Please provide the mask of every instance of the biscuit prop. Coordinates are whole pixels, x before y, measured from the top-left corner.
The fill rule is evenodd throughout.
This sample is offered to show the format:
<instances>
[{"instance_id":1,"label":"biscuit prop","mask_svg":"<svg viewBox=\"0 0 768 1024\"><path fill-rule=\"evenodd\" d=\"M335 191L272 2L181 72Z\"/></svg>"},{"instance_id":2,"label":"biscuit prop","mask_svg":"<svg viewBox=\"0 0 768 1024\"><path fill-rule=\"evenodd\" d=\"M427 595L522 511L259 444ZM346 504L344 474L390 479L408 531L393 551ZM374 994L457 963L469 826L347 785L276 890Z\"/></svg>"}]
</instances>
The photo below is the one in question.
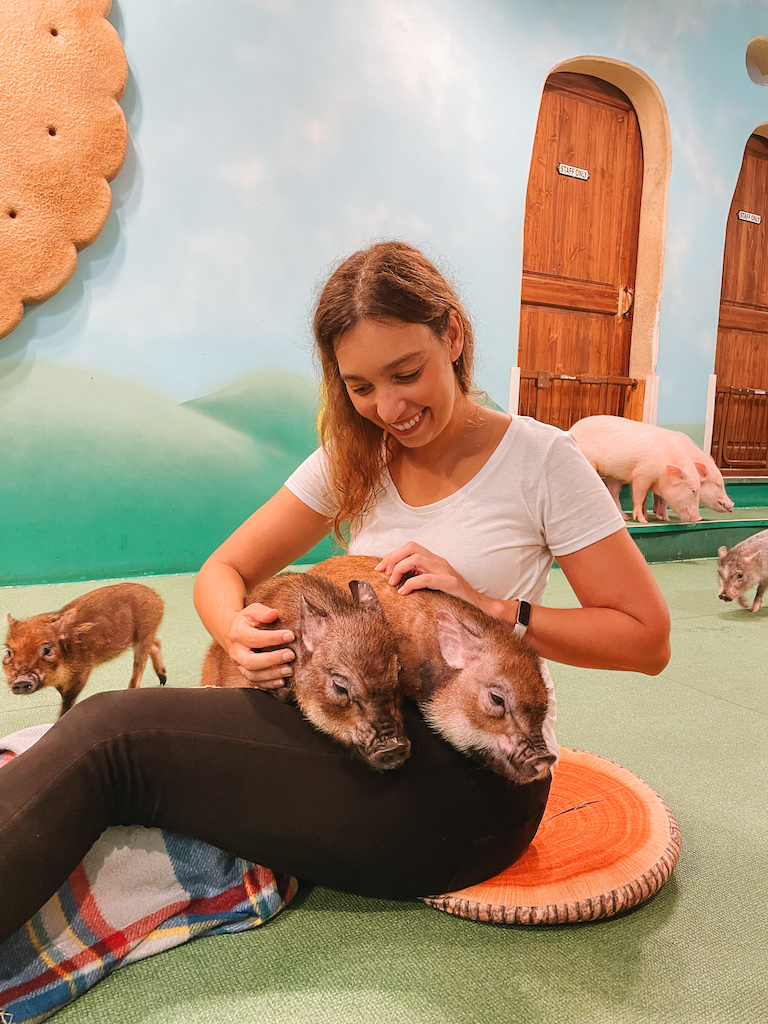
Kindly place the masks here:
<instances>
[{"instance_id":1,"label":"biscuit prop","mask_svg":"<svg viewBox=\"0 0 768 1024\"><path fill-rule=\"evenodd\" d=\"M120 38L107 19L112 0L2 0L0 7L0 259L0 337L8 334L21 320L24 304L40 303L60 290L76 269L77 251L94 242L106 220L111 202L110 182L121 169L127 147L127 126L118 102L127 80L127 62Z\"/></svg>"}]
</instances>

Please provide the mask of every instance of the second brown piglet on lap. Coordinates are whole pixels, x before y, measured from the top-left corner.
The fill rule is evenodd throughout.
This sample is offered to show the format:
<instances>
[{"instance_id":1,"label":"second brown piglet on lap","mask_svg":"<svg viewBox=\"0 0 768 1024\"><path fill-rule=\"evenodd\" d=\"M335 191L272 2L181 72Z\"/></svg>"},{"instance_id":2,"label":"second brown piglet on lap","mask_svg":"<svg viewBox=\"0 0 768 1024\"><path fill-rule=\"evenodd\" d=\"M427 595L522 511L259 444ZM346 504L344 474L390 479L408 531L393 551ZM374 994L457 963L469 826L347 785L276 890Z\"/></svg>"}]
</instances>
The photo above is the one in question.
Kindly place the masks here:
<instances>
[{"instance_id":1,"label":"second brown piglet on lap","mask_svg":"<svg viewBox=\"0 0 768 1024\"><path fill-rule=\"evenodd\" d=\"M519 785L529 783L548 775L557 757L547 746L542 732L548 708L548 693L536 654L512 633L511 628L464 601L445 593L423 589L401 596L385 575L375 570L378 558L359 556L339 556L317 564L309 572L341 584L352 578L369 582L397 636L403 694L416 701L427 721L443 738L496 773Z\"/></svg>"},{"instance_id":2,"label":"second brown piglet on lap","mask_svg":"<svg viewBox=\"0 0 768 1024\"><path fill-rule=\"evenodd\" d=\"M133 670L129 683L130 688L139 687L148 657L152 663L161 684L166 683L166 671L156 633L162 619L164 608L163 601L155 591L141 584L123 583L96 589L83 595L56 611L42 613L20 621L7 614L8 628L3 668L9 686L14 694L29 694L47 686L56 688L63 699L59 718L69 710L85 686L93 668L114 658L130 647L134 650Z\"/></svg>"}]
</instances>

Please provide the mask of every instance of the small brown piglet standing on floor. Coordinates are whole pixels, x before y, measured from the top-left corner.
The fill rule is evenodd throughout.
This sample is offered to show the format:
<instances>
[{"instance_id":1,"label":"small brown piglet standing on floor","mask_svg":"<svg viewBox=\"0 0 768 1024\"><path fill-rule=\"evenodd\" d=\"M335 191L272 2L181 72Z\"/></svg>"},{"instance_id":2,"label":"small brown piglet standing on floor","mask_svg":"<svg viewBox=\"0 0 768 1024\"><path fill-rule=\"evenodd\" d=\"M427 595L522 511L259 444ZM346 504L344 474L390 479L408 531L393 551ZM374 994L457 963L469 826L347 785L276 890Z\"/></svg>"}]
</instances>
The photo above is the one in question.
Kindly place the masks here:
<instances>
[{"instance_id":1,"label":"small brown piglet standing on floor","mask_svg":"<svg viewBox=\"0 0 768 1024\"><path fill-rule=\"evenodd\" d=\"M768 582L768 528L751 536L742 541L729 550L724 545L718 549L719 598L725 601L732 601L735 597L741 606L756 613L762 607L763 595ZM751 604L743 597L752 586L757 586L754 598Z\"/></svg>"},{"instance_id":2,"label":"small brown piglet standing on floor","mask_svg":"<svg viewBox=\"0 0 768 1024\"><path fill-rule=\"evenodd\" d=\"M295 699L304 716L317 728L353 751L377 771L399 767L410 755L410 743L404 730L398 681L399 667L395 639L370 585L350 578L342 587L303 573L282 573L261 583L248 594L246 604L259 603L280 610L280 619L261 628L291 630L297 639L286 646L294 651L293 673L284 686L266 691L282 700ZM252 686L220 645L213 642L204 661L201 686L236 687Z\"/></svg>"},{"instance_id":3,"label":"small brown piglet standing on floor","mask_svg":"<svg viewBox=\"0 0 768 1024\"><path fill-rule=\"evenodd\" d=\"M134 663L129 688L139 687L148 656L162 685L166 683L166 673L156 633L163 615L163 601L155 591L141 584L122 583L97 589L83 595L57 611L42 613L20 621L7 614L8 628L3 668L9 686L14 694L29 694L49 685L57 689L63 699L59 718L69 710L83 689L93 668L114 658L130 647L134 650Z\"/></svg>"},{"instance_id":4,"label":"small brown piglet standing on floor","mask_svg":"<svg viewBox=\"0 0 768 1024\"><path fill-rule=\"evenodd\" d=\"M359 556L341 556L321 562L309 571L340 584L353 578L367 581L376 593L385 614L397 634L403 693L415 701L433 728L455 747L479 760L483 764L516 784L532 782L546 776L557 756L546 747L542 729L548 707L548 695L537 656L504 625L463 600L436 591L420 590L401 596L384 574L375 570L378 559Z\"/></svg>"}]
</instances>

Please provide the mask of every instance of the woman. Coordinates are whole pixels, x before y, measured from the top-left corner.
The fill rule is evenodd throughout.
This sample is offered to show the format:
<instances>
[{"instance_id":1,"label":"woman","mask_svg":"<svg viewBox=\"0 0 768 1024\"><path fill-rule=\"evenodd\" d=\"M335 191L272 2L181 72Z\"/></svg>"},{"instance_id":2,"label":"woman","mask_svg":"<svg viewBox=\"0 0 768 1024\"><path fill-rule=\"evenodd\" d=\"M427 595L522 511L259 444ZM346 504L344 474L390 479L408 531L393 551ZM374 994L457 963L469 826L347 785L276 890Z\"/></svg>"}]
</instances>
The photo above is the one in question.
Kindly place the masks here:
<instances>
[{"instance_id":1,"label":"woman","mask_svg":"<svg viewBox=\"0 0 768 1024\"><path fill-rule=\"evenodd\" d=\"M669 658L669 618L663 598L607 491L567 433L475 403L471 390L473 339L471 325L452 288L423 254L403 243L391 242L354 254L332 274L318 301L314 325L327 399L320 427L325 444L206 561L195 584L195 604L206 627L237 664L249 686L241 690L183 689L121 691L96 695L77 705L30 750L0 771L0 891L4 893L0 940L13 932L57 889L108 825L143 824L190 835L279 871L358 893L401 898L454 890L490 877L518 858L534 835L546 802L549 780L515 787L447 746L410 710L405 717L413 752L402 768L379 774L352 760L336 743L314 730L296 711L259 691L282 685L294 655L280 646L294 637L262 629L280 610L245 604L247 589L293 562L329 532L350 531L349 552L380 556L379 569L406 594L425 587L457 595L514 626L543 657L579 666L659 673ZM582 607L552 610L539 604L554 554ZM549 742L555 746L551 700Z\"/></svg>"}]
</instances>

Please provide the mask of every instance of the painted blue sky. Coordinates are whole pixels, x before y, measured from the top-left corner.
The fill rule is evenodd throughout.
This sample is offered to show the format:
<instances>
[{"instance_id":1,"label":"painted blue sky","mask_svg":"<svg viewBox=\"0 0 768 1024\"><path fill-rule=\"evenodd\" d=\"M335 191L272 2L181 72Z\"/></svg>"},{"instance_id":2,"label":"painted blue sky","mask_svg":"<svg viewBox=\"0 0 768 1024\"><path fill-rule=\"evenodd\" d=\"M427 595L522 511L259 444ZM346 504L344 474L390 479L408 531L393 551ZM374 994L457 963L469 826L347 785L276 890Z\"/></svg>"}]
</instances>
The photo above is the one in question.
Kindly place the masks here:
<instances>
[{"instance_id":1,"label":"painted blue sky","mask_svg":"<svg viewBox=\"0 0 768 1024\"><path fill-rule=\"evenodd\" d=\"M183 403L262 367L314 375L309 330L313 294L336 259L379 237L403 237L424 248L456 279L476 322L480 350L479 383L506 407L510 367L515 363L525 192L541 88L552 66L573 56L596 55L622 60L643 70L661 90L669 113L673 149L658 368L661 379L659 421L703 422L708 375L713 367L725 222L746 139L768 116L768 90L750 81L744 61L750 39L768 33L768 9L762 0L626 0L622 2L531 0L231 0L220 6L205 0L115 0L110 18L122 37L131 72L123 104L131 137L126 165L113 184L114 207L99 239L81 255L77 273L61 293L34 310L0 346L0 375L17 363L37 359L87 368L129 380Z\"/></svg>"}]
</instances>

